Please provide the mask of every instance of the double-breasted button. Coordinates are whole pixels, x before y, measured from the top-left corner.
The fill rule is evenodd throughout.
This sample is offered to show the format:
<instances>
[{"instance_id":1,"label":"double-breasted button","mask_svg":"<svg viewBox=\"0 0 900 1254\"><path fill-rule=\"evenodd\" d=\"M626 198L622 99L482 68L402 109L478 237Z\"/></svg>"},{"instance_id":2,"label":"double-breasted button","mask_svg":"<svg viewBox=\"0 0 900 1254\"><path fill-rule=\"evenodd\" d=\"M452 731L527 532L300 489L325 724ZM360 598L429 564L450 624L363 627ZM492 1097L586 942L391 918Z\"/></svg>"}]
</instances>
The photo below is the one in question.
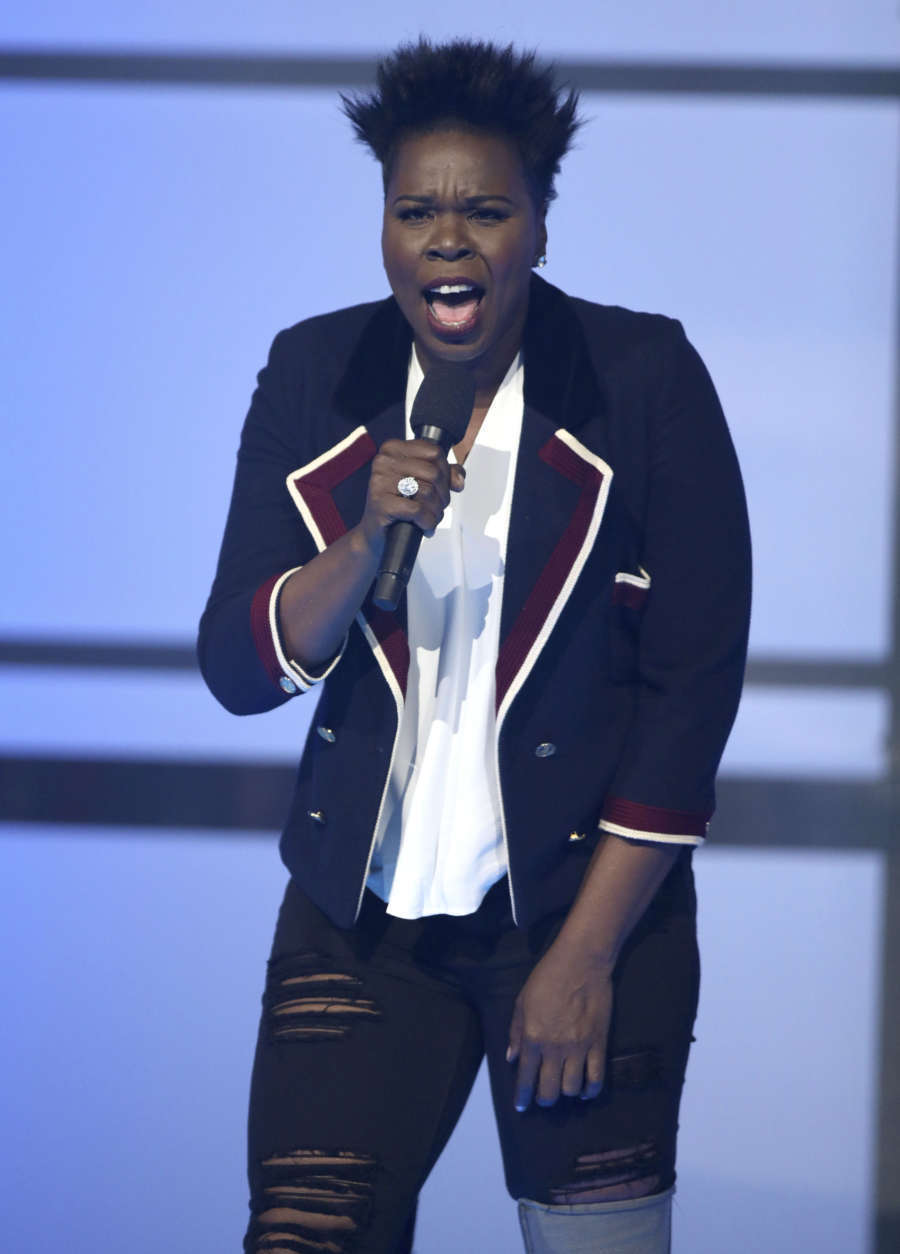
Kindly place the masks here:
<instances>
[{"instance_id":1,"label":"double-breasted button","mask_svg":"<svg viewBox=\"0 0 900 1254\"><path fill-rule=\"evenodd\" d=\"M311 810L307 812L310 819L314 822L320 825L325 825L326 819L324 812L321 810Z\"/></svg>"},{"instance_id":2,"label":"double-breasted button","mask_svg":"<svg viewBox=\"0 0 900 1254\"><path fill-rule=\"evenodd\" d=\"M574 831L570 833L568 838L569 842L579 842L585 839L586 833Z\"/></svg>"},{"instance_id":3,"label":"double-breasted button","mask_svg":"<svg viewBox=\"0 0 900 1254\"><path fill-rule=\"evenodd\" d=\"M286 675L282 675L279 680L279 685L283 691L289 695L293 695L297 693L298 687L294 680Z\"/></svg>"},{"instance_id":4,"label":"double-breasted button","mask_svg":"<svg viewBox=\"0 0 900 1254\"><path fill-rule=\"evenodd\" d=\"M330 744L334 744L336 741L336 736L333 730L320 724L316 729L318 735L325 741Z\"/></svg>"},{"instance_id":5,"label":"double-breasted button","mask_svg":"<svg viewBox=\"0 0 900 1254\"><path fill-rule=\"evenodd\" d=\"M539 758L547 758L556 754L557 748L555 744L551 742L542 742L535 747L534 751L534 755Z\"/></svg>"}]
</instances>

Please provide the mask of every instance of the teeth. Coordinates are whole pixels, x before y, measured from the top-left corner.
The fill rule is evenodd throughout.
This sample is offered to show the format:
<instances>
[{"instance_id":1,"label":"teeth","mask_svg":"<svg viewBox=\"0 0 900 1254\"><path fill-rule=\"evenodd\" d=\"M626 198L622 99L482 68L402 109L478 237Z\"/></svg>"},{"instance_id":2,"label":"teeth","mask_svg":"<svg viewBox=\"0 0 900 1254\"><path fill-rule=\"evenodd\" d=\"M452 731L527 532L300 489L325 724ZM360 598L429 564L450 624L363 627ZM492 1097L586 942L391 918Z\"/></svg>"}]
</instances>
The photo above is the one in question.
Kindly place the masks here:
<instances>
[{"instance_id":1,"label":"teeth","mask_svg":"<svg viewBox=\"0 0 900 1254\"><path fill-rule=\"evenodd\" d=\"M445 284L436 287L428 288L429 292L438 295L444 295L459 294L469 292L474 292L475 289L473 285L463 284Z\"/></svg>"}]
</instances>

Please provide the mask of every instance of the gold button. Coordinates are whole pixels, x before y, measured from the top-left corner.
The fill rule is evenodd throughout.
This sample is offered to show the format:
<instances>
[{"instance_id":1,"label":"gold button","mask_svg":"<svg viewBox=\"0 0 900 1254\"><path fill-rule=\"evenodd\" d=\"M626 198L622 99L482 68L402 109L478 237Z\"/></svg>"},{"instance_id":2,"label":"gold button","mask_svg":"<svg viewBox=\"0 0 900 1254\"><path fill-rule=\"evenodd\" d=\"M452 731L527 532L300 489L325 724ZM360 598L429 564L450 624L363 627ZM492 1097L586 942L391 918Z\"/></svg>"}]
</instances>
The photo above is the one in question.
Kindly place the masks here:
<instances>
[{"instance_id":1,"label":"gold button","mask_svg":"<svg viewBox=\"0 0 900 1254\"><path fill-rule=\"evenodd\" d=\"M534 754L539 758L546 758L555 755L557 751L556 745L551 742L543 742L535 747Z\"/></svg>"},{"instance_id":2,"label":"gold button","mask_svg":"<svg viewBox=\"0 0 900 1254\"><path fill-rule=\"evenodd\" d=\"M580 832L574 831L570 833L568 838L569 842L578 842L584 839L586 834Z\"/></svg>"},{"instance_id":3,"label":"gold button","mask_svg":"<svg viewBox=\"0 0 900 1254\"><path fill-rule=\"evenodd\" d=\"M298 690L296 683L288 676L284 675L279 678L279 685L286 694L290 695L294 695Z\"/></svg>"},{"instance_id":4,"label":"gold button","mask_svg":"<svg viewBox=\"0 0 900 1254\"><path fill-rule=\"evenodd\" d=\"M326 820L324 812L320 810L312 810L308 812L308 817L313 821L321 825L325 824Z\"/></svg>"},{"instance_id":5,"label":"gold button","mask_svg":"<svg viewBox=\"0 0 900 1254\"><path fill-rule=\"evenodd\" d=\"M317 733L322 739L328 743L333 744L336 742L336 736L333 730L320 724L316 729Z\"/></svg>"}]
</instances>

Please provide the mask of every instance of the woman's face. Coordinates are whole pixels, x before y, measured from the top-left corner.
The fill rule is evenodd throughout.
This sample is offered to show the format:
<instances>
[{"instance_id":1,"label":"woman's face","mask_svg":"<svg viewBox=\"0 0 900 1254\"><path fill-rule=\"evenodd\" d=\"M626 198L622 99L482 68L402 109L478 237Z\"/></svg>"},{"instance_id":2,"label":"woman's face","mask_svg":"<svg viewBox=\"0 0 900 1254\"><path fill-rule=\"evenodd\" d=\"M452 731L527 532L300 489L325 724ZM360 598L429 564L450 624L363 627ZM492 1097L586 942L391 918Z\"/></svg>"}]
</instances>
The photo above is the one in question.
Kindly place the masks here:
<instances>
[{"instance_id":1,"label":"woman's face","mask_svg":"<svg viewBox=\"0 0 900 1254\"><path fill-rule=\"evenodd\" d=\"M412 328L420 362L426 372L437 360L472 363L479 388L497 386L520 344L526 314L531 267L547 245L544 217L535 207L517 151L509 141L489 133L443 130L407 138L398 148L386 194L382 238L384 267L397 302Z\"/></svg>"}]
</instances>

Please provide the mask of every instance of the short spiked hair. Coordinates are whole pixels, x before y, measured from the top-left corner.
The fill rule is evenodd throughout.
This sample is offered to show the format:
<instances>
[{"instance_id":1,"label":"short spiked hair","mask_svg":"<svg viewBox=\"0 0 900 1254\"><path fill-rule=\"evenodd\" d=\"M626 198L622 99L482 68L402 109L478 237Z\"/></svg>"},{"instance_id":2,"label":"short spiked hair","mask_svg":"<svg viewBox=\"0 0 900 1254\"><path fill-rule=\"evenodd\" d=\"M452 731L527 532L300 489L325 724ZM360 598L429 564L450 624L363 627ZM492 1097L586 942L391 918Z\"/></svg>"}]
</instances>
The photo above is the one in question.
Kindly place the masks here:
<instances>
[{"instance_id":1,"label":"short spiked hair","mask_svg":"<svg viewBox=\"0 0 900 1254\"><path fill-rule=\"evenodd\" d=\"M368 146L381 165L386 188L399 142L410 134L425 133L451 126L493 133L507 138L519 151L526 176L540 209L555 198L554 178L581 120L577 115L578 94L557 85L552 67L539 65L534 52L517 52L512 45L501 47L488 42L461 40L435 45L422 36L417 43L404 44L378 64L376 89L368 95L341 96L343 110L354 127L358 139Z\"/></svg>"}]
</instances>

